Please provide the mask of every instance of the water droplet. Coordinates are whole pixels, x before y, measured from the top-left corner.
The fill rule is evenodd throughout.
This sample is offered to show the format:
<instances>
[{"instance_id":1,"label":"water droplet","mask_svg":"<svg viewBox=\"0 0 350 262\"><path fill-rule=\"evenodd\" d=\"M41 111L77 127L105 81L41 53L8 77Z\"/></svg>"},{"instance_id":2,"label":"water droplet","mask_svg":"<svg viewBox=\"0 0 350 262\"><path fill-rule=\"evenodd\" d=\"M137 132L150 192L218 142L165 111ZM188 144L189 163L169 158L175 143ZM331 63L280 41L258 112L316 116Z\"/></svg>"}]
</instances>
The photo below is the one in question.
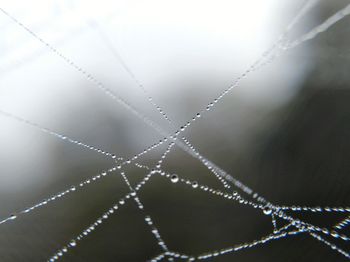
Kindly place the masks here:
<instances>
[{"instance_id":1,"label":"water droplet","mask_svg":"<svg viewBox=\"0 0 350 262\"><path fill-rule=\"evenodd\" d=\"M179 180L178 176L175 174L174 173L171 177L171 182L173 183L177 183Z\"/></svg>"},{"instance_id":2,"label":"water droplet","mask_svg":"<svg viewBox=\"0 0 350 262\"><path fill-rule=\"evenodd\" d=\"M271 208L267 207L264 207L263 212L265 215L271 215L272 211Z\"/></svg>"},{"instance_id":3,"label":"water droplet","mask_svg":"<svg viewBox=\"0 0 350 262\"><path fill-rule=\"evenodd\" d=\"M70 242L70 246L75 247L76 246L76 242L77 241L73 240Z\"/></svg>"},{"instance_id":4,"label":"water droplet","mask_svg":"<svg viewBox=\"0 0 350 262\"><path fill-rule=\"evenodd\" d=\"M339 235L336 231L332 231L331 234L334 238L338 238L339 236Z\"/></svg>"},{"instance_id":5,"label":"water droplet","mask_svg":"<svg viewBox=\"0 0 350 262\"><path fill-rule=\"evenodd\" d=\"M198 184L195 180L193 183L192 181L192 186L193 188L197 188L198 186Z\"/></svg>"}]
</instances>

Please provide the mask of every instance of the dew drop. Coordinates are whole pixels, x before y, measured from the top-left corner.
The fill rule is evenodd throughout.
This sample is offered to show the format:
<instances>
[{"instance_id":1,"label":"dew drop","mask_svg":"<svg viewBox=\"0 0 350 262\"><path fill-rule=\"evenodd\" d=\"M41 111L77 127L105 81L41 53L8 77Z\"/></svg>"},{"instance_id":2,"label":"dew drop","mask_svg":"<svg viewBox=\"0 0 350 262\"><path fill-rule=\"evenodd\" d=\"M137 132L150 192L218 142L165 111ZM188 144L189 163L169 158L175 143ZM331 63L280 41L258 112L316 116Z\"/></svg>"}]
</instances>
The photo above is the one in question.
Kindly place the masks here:
<instances>
[{"instance_id":1,"label":"dew drop","mask_svg":"<svg viewBox=\"0 0 350 262\"><path fill-rule=\"evenodd\" d=\"M174 173L171 177L171 182L173 183L177 183L179 180L178 176L175 174Z\"/></svg>"},{"instance_id":2,"label":"dew drop","mask_svg":"<svg viewBox=\"0 0 350 262\"><path fill-rule=\"evenodd\" d=\"M272 211L271 208L267 207L266 206L263 210L263 213L266 215L271 215Z\"/></svg>"},{"instance_id":3,"label":"dew drop","mask_svg":"<svg viewBox=\"0 0 350 262\"><path fill-rule=\"evenodd\" d=\"M195 180L193 183L192 181L192 186L193 188L197 188L198 186L198 184Z\"/></svg>"}]
</instances>

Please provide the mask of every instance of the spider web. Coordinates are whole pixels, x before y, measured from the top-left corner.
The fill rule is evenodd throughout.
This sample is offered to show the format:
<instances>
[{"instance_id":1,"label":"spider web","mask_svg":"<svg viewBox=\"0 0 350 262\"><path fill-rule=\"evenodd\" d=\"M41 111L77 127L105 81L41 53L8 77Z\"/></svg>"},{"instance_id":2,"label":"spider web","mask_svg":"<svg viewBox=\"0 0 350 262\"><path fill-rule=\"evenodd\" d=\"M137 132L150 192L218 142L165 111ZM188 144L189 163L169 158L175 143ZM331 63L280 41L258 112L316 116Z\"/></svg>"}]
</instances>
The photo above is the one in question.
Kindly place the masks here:
<instances>
[{"instance_id":1,"label":"spider web","mask_svg":"<svg viewBox=\"0 0 350 262\"><path fill-rule=\"evenodd\" d=\"M202 155L183 134L195 122L201 121L208 112L214 109L218 103L252 73L271 63L285 52L313 39L350 13L350 4L331 16L322 23L294 40L289 39L289 33L302 17L306 15L319 1L311 0L306 2L290 23L270 48L265 52L227 88L201 110L180 126L176 126L164 109L158 105L140 80L131 69L115 47L110 39L96 20L90 19L89 24L99 35L115 59L119 62L147 99L157 110L162 118L168 121L169 129L176 131L170 133L153 121L147 116L100 81L92 74L76 63L5 10L0 8L1 12L16 24L49 49L55 55L61 58L68 65L91 82L107 96L121 105L147 125L163 136L161 140L151 145L133 156L123 157L57 132L34 122L8 112L0 111L2 115L25 124L63 141L95 152L115 162L114 166L78 183L35 204L0 220L1 227L39 208L47 206L51 203L79 190L83 190L93 183L113 174L119 174L129 191L76 236L68 241L50 257L47 261L55 261L61 258L111 217L118 215L119 210L123 208L127 202L135 202L139 212L143 217L146 224L162 252L149 260L154 261L181 259L192 261L209 259L266 244L271 241L283 239L297 234L307 234L324 245L326 249L330 248L346 258L350 258L350 253L334 243L335 239L345 242L350 241L350 237L341 232L350 224L350 207L324 207L276 205ZM201 190L210 197L214 196L228 202L237 204L257 210L271 219L272 232L261 238L217 250L209 251L199 254L185 254L172 249L167 245L162 236L162 230L155 223L152 215L147 210L140 195L146 184L150 184L154 177L162 177L174 185L182 184L193 190ZM181 174L168 173L163 167L164 162L175 148L179 148L204 166L221 184L221 188L215 188L181 176ZM330 228L324 228L298 218L294 215L301 212L308 212L324 214L331 213L341 213L342 219ZM161 146L166 146L165 150L154 165L146 165L139 162L143 157ZM144 172L144 176L134 187L129 179L127 168L135 168Z\"/></svg>"}]
</instances>

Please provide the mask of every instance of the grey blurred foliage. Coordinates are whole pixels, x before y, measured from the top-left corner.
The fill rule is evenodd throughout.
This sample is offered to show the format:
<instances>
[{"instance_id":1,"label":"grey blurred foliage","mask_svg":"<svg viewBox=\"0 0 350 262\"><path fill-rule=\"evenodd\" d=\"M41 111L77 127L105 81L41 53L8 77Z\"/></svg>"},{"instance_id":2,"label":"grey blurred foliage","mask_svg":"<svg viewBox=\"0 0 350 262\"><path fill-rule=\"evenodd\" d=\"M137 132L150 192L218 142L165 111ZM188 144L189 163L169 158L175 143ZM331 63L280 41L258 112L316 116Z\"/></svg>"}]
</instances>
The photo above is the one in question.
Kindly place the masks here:
<instances>
[{"instance_id":1,"label":"grey blurred foliage","mask_svg":"<svg viewBox=\"0 0 350 262\"><path fill-rule=\"evenodd\" d=\"M348 159L350 152L350 140L349 39L349 18L345 18L330 30L313 40L306 52L301 54L294 50L283 59L300 55L299 61L307 60L312 64L300 83L295 95L285 103L275 106L248 103L232 94L186 133L193 145L208 158L274 203L286 205L347 206L350 202L350 165ZM270 233L272 228L270 219L257 210L231 203L180 185L174 185L160 177L147 185L140 193L140 197L169 247L185 253L194 254L230 246L236 243L247 242ZM123 195L127 192L127 188L119 176L115 174L26 216L13 223L0 227L0 261L41 261L47 259L51 254L93 221ZM121 108L107 103L108 99L94 91L86 91L83 101L63 108L61 112L48 109L46 113L58 119L56 127L85 141L122 156L129 156L159 139L158 135ZM2 206L0 213L3 217L13 210L18 210L30 204L113 165L112 161L90 152L48 137L23 125L18 124L17 128L31 135L33 145L37 139L44 139L49 144L47 165L42 172L40 163L31 163L22 175L40 172L52 173L49 179L43 176L40 182L28 190L0 192ZM62 261L142 261L161 253L134 203L130 201L126 206L83 241L65 257ZM164 81L170 91L182 85L181 92L163 91L156 98L160 105L174 117L176 123L181 123L213 96L217 90L209 90L212 86L224 88L227 83L219 73L209 71L201 74L179 74L173 79ZM346 261L343 257L314 240L310 236L302 234L244 251L219 257L214 261ZM165 169L215 187L221 186L196 160L189 157L179 149L175 149L165 163ZM323 1L313 14L313 23L318 24L326 17L343 6L346 1ZM323 216L301 213L300 217L323 226L331 226L342 218L331 214ZM20 166L23 156L35 154L30 147L21 148L20 157L11 159L11 166ZM126 172L133 184L140 180L144 172L134 168L127 168ZM162 125L166 124L149 105L142 105L141 110L149 114ZM154 164L164 148L142 158L142 162ZM105 78L105 82L128 89L129 83ZM131 93L124 93L135 103L143 98ZM78 80L75 85L85 88L85 80ZM248 88L258 82L247 82L241 88ZM338 245L349 250L349 245L336 241ZM68 97L62 96L57 98L69 101ZM268 67L257 74L264 75Z\"/></svg>"}]
</instances>

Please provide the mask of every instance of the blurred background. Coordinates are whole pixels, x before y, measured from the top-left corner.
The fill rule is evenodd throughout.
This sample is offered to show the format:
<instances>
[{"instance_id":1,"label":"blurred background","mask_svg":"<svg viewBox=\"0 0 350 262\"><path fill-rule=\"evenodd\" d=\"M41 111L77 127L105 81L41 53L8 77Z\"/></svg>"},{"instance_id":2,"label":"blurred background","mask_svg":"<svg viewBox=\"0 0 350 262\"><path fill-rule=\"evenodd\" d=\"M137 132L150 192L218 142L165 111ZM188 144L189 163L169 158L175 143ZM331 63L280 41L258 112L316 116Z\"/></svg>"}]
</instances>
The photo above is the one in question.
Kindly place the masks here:
<instances>
[{"instance_id":1,"label":"blurred background","mask_svg":"<svg viewBox=\"0 0 350 262\"><path fill-rule=\"evenodd\" d=\"M157 0L143 1L36 1L3 1L1 7L62 53L169 132L174 130L148 101L143 93L118 60L117 52L133 73L177 126L182 125L233 83L280 35L306 1L260 1L161 1ZM203 155L272 202L279 205L348 206L350 202L349 156L350 152L350 95L349 90L350 18L346 17L328 30L309 41L283 54L271 63L252 73L208 113L186 130L185 135ZM159 140L161 136L109 97L8 17L0 12L0 109L37 123L42 126L123 157L131 157ZM4 218L115 165L112 159L58 139L30 126L0 114L0 217ZM145 186L138 195L171 250L193 255L257 239L272 232L271 220L261 212L190 188L180 183L172 184L160 176ZM117 172L43 207L0 226L0 261L44 261L93 222L129 190ZM145 261L162 253L134 202L129 201L118 212L63 257L63 261ZM238 252L218 257L213 261L346 261L344 257L305 233ZM218 189L221 185L199 162L176 147L164 162L164 170ZM327 1L323 0L308 12L294 28L290 35L292 40L305 33L348 4L345 0ZM322 227L330 227L344 218L344 214L309 214L305 212L292 214ZM139 162L153 166L165 150L164 145L141 158ZM134 186L145 175L145 171L129 167L125 171ZM337 245L349 251L350 245L332 239ZM349 227L343 233L350 234Z\"/></svg>"}]
</instances>

